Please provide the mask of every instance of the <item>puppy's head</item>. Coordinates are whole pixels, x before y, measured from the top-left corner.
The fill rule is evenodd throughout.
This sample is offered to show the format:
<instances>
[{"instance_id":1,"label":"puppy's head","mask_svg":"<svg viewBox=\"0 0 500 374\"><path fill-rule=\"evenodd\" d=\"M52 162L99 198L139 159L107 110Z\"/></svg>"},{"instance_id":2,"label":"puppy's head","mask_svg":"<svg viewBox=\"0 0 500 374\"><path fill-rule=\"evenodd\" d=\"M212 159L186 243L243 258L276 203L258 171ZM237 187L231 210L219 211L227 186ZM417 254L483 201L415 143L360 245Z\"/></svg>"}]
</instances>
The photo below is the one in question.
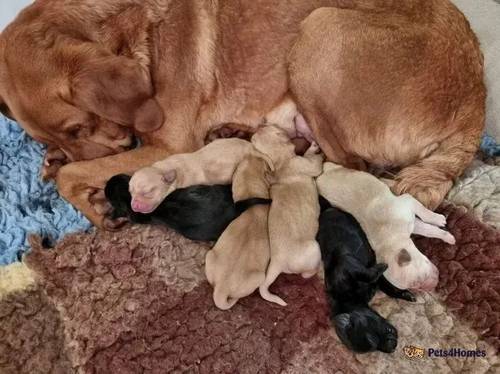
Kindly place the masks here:
<instances>
[{"instance_id":1,"label":"puppy's head","mask_svg":"<svg viewBox=\"0 0 500 374\"><path fill-rule=\"evenodd\" d=\"M432 291L437 286L439 278L439 272L436 266L424 255L419 251L410 239L404 246L398 246L397 250L391 251L389 257L384 259L389 265L388 269L384 274L387 280L395 286L401 289L405 289L427 291Z\"/></svg>"},{"instance_id":2,"label":"puppy's head","mask_svg":"<svg viewBox=\"0 0 500 374\"><path fill-rule=\"evenodd\" d=\"M96 22L78 14L81 5L73 4L63 7L53 2L39 1L25 9L12 24L5 29L0 36L0 107L3 113L16 120L36 140L60 149L65 153L69 161L92 159L121 152L133 145L133 129L141 132L155 130L163 124L163 112L153 97L154 91L147 68L132 58L120 54L120 50L106 47L98 39Z\"/></svg>"},{"instance_id":3,"label":"puppy's head","mask_svg":"<svg viewBox=\"0 0 500 374\"><path fill-rule=\"evenodd\" d=\"M132 177L129 183L129 191L132 198L131 205L133 212L144 213L150 213L154 211L168 195L176 189L176 180L177 176L175 170L170 170L165 172L155 167L146 167L136 172Z\"/></svg>"},{"instance_id":4,"label":"puppy's head","mask_svg":"<svg viewBox=\"0 0 500 374\"><path fill-rule=\"evenodd\" d=\"M105 195L107 199L113 207L113 218L125 217L130 213L130 208L131 196L129 192L129 184L130 176L122 174L113 177L108 181L104 189Z\"/></svg>"},{"instance_id":5,"label":"puppy's head","mask_svg":"<svg viewBox=\"0 0 500 374\"><path fill-rule=\"evenodd\" d=\"M264 154L270 157L275 164L287 159L289 159L295 156L295 146L285 131L274 125L267 125L265 126L261 126L256 133L252 136L251 141L255 149Z\"/></svg>"},{"instance_id":6,"label":"puppy's head","mask_svg":"<svg viewBox=\"0 0 500 374\"><path fill-rule=\"evenodd\" d=\"M368 307L362 307L349 313L343 313L334 317L334 321L336 332L343 343L352 350L356 352L363 353L377 350L387 353L392 353L396 349L398 337L397 330L385 319Z\"/></svg>"}]
</instances>

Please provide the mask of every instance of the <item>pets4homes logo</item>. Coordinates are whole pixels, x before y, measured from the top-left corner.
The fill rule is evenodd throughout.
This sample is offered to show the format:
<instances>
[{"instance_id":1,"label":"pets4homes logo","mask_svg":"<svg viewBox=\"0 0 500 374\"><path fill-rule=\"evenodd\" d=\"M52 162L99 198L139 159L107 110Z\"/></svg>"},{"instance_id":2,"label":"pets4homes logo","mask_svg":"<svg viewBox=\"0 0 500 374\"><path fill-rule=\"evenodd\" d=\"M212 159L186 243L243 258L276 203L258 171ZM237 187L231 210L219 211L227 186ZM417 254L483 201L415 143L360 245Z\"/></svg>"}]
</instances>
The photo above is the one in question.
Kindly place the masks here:
<instances>
[{"instance_id":1,"label":"pets4homes logo","mask_svg":"<svg viewBox=\"0 0 500 374\"><path fill-rule=\"evenodd\" d=\"M453 357L457 358L478 357L486 357L486 351L477 349L475 350L468 350L461 348L449 348L445 349L435 348L423 348L411 345L403 347L403 352L405 356L409 359L413 360L417 360L425 358L426 356L432 358L442 358Z\"/></svg>"}]
</instances>

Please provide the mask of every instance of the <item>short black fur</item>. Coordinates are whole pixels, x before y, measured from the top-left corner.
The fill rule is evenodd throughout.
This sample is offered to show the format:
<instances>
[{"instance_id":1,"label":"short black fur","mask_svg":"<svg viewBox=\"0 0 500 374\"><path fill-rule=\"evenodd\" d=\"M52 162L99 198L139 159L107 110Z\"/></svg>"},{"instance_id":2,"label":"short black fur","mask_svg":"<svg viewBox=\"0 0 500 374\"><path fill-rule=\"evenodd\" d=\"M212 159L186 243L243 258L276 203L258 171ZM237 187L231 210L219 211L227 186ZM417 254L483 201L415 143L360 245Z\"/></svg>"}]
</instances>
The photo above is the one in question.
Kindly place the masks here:
<instances>
[{"instance_id":1,"label":"short black fur","mask_svg":"<svg viewBox=\"0 0 500 374\"><path fill-rule=\"evenodd\" d=\"M271 199L253 198L233 203L231 185L194 186L177 190L173 192L160 204L156 210L149 214L145 214L133 212L130 206L131 198L129 191L129 176L121 174L113 177L109 180L105 188L105 194L114 209L112 218L127 217L134 223L151 223L167 225L189 239L203 241L210 241L217 240L227 226L247 209L255 205L262 204L269 205Z\"/></svg>"},{"instance_id":2,"label":"short black fur","mask_svg":"<svg viewBox=\"0 0 500 374\"><path fill-rule=\"evenodd\" d=\"M317 239L321 249L325 275L325 285L332 310L332 318L339 337L349 348L357 352L367 352L375 350L386 352L393 352L397 344L397 331L391 324L368 306L368 302L372 299L378 288L391 297L404 299L410 301L415 301L415 297L410 291L398 289L386 280L382 274L387 268L387 264L377 264L375 254L358 222L349 214L331 206L326 199L320 197L321 212Z\"/></svg>"}]
</instances>

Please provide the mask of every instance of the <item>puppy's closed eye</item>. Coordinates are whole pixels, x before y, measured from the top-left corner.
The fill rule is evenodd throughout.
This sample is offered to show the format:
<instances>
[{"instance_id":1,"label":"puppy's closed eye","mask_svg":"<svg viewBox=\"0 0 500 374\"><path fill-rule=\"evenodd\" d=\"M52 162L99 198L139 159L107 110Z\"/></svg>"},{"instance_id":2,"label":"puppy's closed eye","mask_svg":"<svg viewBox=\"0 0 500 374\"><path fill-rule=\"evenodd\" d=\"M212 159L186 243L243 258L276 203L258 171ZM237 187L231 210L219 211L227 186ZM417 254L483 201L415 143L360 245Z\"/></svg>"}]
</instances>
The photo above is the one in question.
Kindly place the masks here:
<instances>
[{"instance_id":1,"label":"puppy's closed eye","mask_svg":"<svg viewBox=\"0 0 500 374\"><path fill-rule=\"evenodd\" d=\"M397 262L399 266L406 266L410 263L412 259L410 253L404 248L400 250L397 256Z\"/></svg>"}]
</instances>

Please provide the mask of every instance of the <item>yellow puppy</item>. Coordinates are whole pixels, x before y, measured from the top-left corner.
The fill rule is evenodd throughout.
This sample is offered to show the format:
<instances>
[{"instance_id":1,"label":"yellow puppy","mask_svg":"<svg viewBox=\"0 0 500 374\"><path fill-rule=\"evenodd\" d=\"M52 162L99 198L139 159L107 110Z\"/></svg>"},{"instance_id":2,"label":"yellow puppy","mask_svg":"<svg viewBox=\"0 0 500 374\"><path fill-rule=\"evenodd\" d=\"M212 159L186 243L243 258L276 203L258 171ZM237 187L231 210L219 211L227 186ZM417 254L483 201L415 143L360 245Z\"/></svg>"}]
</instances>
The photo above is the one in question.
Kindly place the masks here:
<instances>
[{"instance_id":1,"label":"yellow puppy","mask_svg":"<svg viewBox=\"0 0 500 374\"><path fill-rule=\"evenodd\" d=\"M212 250L207 253L205 268L207 279L214 288L213 298L216 306L224 310L231 308L241 298L247 296L253 292L264 282L266 269L269 262L270 255L268 231L268 221L269 205L255 205L243 213L229 225L220 237ZM233 179L233 197L235 202L255 197L264 198L269 198L269 184L266 176L270 170L268 164L261 158L254 156L247 156L236 169Z\"/></svg>"},{"instance_id":2,"label":"yellow puppy","mask_svg":"<svg viewBox=\"0 0 500 374\"><path fill-rule=\"evenodd\" d=\"M216 140L197 151L193 153L177 154L155 163L151 166L140 169L133 175L129 183L129 187L132 198L131 206L134 211L142 213L149 213L155 210L162 201L174 190L195 185L230 184L235 170L239 163L248 155L257 153L250 142L235 138Z\"/></svg>"},{"instance_id":3,"label":"yellow puppy","mask_svg":"<svg viewBox=\"0 0 500 374\"><path fill-rule=\"evenodd\" d=\"M270 293L268 288L282 272L292 274L300 273L305 277L313 276L319 269L321 258L320 248L315 238L318 230L318 220L320 212L317 189L313 178L321 174L323 158L316 143L313 143L303 157L295 155L294 146L285 132L275 126L267 126L260 129L252 138L252 142L258 151L267 155L274 164L275 172L270 194L272 201L269 216L269 235L271 250L271 259L266 274L265 282L260 286L259 290L262 297L267 300L285 306L285 302L279 297Z\"/></svg>"}]
</instances>

